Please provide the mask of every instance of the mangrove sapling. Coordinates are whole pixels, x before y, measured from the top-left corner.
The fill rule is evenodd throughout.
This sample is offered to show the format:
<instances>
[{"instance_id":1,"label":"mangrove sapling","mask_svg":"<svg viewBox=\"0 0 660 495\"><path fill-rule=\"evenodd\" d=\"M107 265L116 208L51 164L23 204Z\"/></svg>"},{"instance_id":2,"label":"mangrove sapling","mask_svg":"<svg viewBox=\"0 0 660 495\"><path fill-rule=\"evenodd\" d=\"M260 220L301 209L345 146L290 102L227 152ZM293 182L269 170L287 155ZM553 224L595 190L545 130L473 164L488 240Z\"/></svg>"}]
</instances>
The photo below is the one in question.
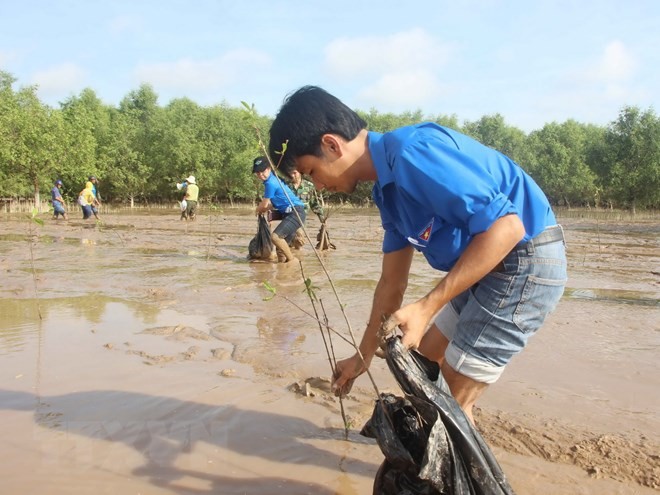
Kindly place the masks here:
<instances>
[{"instance_id":1,"label":"mangrove sapling","mask_svg":"<svg viewBox=\"0 0 660 495\"><path fill-rule=\"evenodd\" d=\"M33 244L35 237L38 237L38 231L33 231L34 223L40 226L44 226L44 221L38 217L38 209L34 206L30 215L26 215L29 220L28 227L28 241L30 257L31 269L34 287L35 297L38 315L41 321L43 319L40 308L38 289L37 282L37 277L34 260Z\"/></svg>"},{"instance_id":2,"label":"mangrove sapling","mask_svg":"<svg viewBox=\"0 0 660 495\"><path fill-rule=\"evenodd\" d=\"M301 260L300 265L301 275L305 283L305 291L311 303L314 313L323 341L332 374L334 377L336 369L336 358L332 341L332 336L329 327L329 323L326 311L321 300L317 298L315 290L317 288L312 285L311 279L305 276L304 268ZM340 396L340 410L345 429L345 439L348 439L350 429L350 425L347 419L342 399ZM318 301L321 307L323 315L323 325L321 321L315 302ZM326 330L324 333L324 326Z\"/></svg>"},{"instance_id":3,"label":"mangrove sapling","mask_svg":"<svg viewBox=\"0 0 660 495\"><path fill-rule=\"evenodd\" d=\"M347 313L336 288L333 280L317 248L315 248L307 231L296 210L294 208L294 212L297 217L304 235L313 251L318 262L328 281L334 296L345 321L350 338L350 345L353 347L365 366L367 374L376 393L377 398L380 396L380 392L360 350ZM259 127L256 124L256 112L254 105L250 105L243 101L242 103L252 120L252 125L257 137L259 149L267 159L272 170L279 170L279 166L287 150L287 142L282 143L282 149L278 153L280 156L277 164L273 163L264 144ZM315 314L315 318L321 329L324 322L319 318L314 307ZM345 427L349 428L343 413L343 404L341 395L339 395ZM285 188L282 188L290 204L293 206L292 200L288 195ZM308 284L304 276L303 279L307 291L312 282ZM331 360L331 368L332 376L334 376L335 366ZM274 174L277 181L281 185L281 180L278 176L278 174Z\"/></svg>"},{"instance_id":4,"label":"mangrove sapling","mask_svg":"<svg viewBox=\"0 0 660 495\"><path fill-rule=\"evenodd\" d=\"M213 222L216 217L215 213L218 212L222 213L222 210L212 203L209 207L210 211L209 216L208 239L207 252L206 257L206 261L209 261L210 257L213 229Z\"/></svg>"}]
</instances>

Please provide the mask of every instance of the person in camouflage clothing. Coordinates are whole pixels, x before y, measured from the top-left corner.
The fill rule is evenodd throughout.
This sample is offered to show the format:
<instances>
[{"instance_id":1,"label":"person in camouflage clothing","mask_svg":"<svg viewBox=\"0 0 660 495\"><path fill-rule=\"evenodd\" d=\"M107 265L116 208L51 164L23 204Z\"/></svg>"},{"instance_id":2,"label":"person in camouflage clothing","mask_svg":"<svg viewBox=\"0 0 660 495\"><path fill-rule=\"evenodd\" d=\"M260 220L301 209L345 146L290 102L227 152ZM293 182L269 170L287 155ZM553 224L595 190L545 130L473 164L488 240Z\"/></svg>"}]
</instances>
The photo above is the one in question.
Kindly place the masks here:
<instances>
[{"instance_id":1,"label":"person in camouflage clothing","mask_svg":"<svg viewBox=\"0 0 660 495\"><path fill-rule=\"evenodd\" d=\"M314 186L310 181L303 179L301 174L296 169L291 173L289 186L292 191L299 197L304 204L306 212L310 210L317 215L317 216L322 224L325 220L325 216L322 201L314 187Z\"/></svg>"},{"instance_id":2,"label":"person in camouflage clothing","mask_svg":"<svg viewBox=\"0 0 660 495\"><path fill-rule=\"evenodd\" d=\"M325 226L327 217L324 211L324 206L322 197L318 194L312 182L305 180L299 172L294 169L291 173L288 185L291 189L305 205L305 210L314 212L321 223L321 228L317 236L318 245L315 248L323 250L330 248L335 249L335 246L329 241L329 237ZM295 249L299 249L305 244L305 237L302 228L297 231L292 245Z\"/></svg>"}]
</instances>

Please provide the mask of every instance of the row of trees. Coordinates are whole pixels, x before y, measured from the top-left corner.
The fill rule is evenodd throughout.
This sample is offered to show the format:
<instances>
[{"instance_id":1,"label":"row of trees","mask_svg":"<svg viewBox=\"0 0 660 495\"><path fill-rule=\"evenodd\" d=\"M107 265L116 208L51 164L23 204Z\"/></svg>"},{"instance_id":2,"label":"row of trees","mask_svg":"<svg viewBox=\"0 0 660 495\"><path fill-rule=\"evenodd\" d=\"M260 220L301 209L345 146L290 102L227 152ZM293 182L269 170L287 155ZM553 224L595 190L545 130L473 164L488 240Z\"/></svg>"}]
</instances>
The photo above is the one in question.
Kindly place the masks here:
<instances>
[{"instance_id":1,"label":"row of trees","mask_svg":"<svg viewBox=\"0 0 660 495\"><path fill-rule=\"evenodd\" d=\"M251 162L259 153L258 134L266 140L271 118L224 104L204 108L187 98L174 99L163 107L151 86L145 85L130 93L115 107L104 104L90 88L52 108L39 101L35 87L14 88L15 78L0 70L0 198L34 197L37 203L43 190L48 191L57 177L65 182L65 196L72 200L83 187L87 176L94 174L100 178L100 188L106 201L129 203L170 201L178 196L175 183L191 174L197 177L203 201L250 201L259 195L259 185L251 175ZM631 208L656 208L660 206L660 118L652 111L626 106L607 127L573 121L547 123L542 129L527 134L507 123L500 114L485 116L477 121L460 123L456 116L428 116L419 111L400 114L381 113L376 110L360 113L372 130L384 132L400 126L427 120L457 129L510 156L534 177L554 204L573 206L583 205ZM334 200L362 203L370 199L370 185L364 184L349 196L336 193Z\"/></svg>"}]
</instances>

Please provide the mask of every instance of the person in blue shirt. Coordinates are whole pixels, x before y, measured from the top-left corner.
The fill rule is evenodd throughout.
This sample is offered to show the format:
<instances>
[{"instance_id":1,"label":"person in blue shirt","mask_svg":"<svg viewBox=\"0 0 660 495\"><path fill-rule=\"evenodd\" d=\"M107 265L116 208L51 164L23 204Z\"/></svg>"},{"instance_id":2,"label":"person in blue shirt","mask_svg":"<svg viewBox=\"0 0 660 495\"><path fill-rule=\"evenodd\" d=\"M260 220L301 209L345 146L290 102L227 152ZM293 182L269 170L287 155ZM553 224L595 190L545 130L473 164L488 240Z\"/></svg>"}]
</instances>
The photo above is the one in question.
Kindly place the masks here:
<instances>
[{"instance_id":1,"label":"person in blue shirt","mask_svg":"<svg viewBox=\"0 0 660 495\"><path fill-rule=\"evenodd\" d=\"M506 156L454 130L431 123L408 126L384 134L367 131L365 120L334 96L315 86L306 86L287 96L271 126L269 155L280 156L284 142L288 143L279 167L285 173L293 168L310 177L317 189L350 193L360 181L374 181L373 198L379 209L384 230L382 270L375 292L370 317L357 353L337 363L332 384L335 395L347 394L356 378L367 369L379 346L379 328L400 328L403 344L438 362L453 395L471 421L473 405L487 387L498 379L510 359L521 351L559 301L567 279L564 237L544 193L523 169ZM421 251L431 267L445 273L423 298L402 306L414 251Z\"/></svg>"},{"instance_id":2,"label":"person in blue shirt","mask_svg":"<svg viewBox=\"0 0 660 495\"><path fill-rule=\"evenodd\" d=\"M257 214L273 211L277 213L276 218L282 220L272 232L272 240L278 255L278 261L289 263L297 260L290 250L290 245L294 238L297 230L304 225L306 216L303 202L297 196L271 169L270 163L266 157L257 157L253 162L252 172L264 183L264 195L256 209Z\"/></svg>"},{"instance_id":3,"label":"person in blue shirt","mask_svg":"<svg viewBox=\"0 0 660 495\"><path fill-rule=\"evenodd\" d=\"M95 203L91 204L91 208L92 212L97 220L100 220L99 215L99 209L101 201L100 194L97 188L98 180L94 175L88 177L88 181L92 183L92 192L95 199Z\"/></svg>"},{"instance_id":4,"label":"person in blue shirt","mask_svg":"<svg viewBox=\"0 0 660 495\"><path fill-rule=\"evenodd\" d=\"M60 214L64 220L68 220L67 214L64 205L64 201L61 195L61 189L63 186L63 182L59 179L55 181L54 186L51 190L52 205L54 210L53 219L57 220Z\"/></svg>"}]
</instances>

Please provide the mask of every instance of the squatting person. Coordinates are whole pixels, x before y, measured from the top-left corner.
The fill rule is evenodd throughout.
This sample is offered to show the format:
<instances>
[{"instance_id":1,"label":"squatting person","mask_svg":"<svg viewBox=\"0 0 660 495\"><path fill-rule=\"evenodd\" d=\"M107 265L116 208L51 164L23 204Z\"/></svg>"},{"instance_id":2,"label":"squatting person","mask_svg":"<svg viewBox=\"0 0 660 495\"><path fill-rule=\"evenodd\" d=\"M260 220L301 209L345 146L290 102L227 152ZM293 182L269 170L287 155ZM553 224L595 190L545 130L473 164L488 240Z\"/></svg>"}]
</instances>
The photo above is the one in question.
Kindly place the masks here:
<instances>
[{"instance_id":1,"label":"squatting person","mask_svg":"<svg viewBox=\"0 0 660 495\"><path fill-rule=\"evenodd\" d=\"M272 241L277 251L278 261L287 263L297 260L290 250L290 245L295 237L296 231L304 225L306 217L304 204L283 181L275 176L266 157L257 157L253 162L252 172L264 183L264 195L256 209L257 214L264 213L274 210L281 221L272 233Z\"/></svg>"}]
</instances>

